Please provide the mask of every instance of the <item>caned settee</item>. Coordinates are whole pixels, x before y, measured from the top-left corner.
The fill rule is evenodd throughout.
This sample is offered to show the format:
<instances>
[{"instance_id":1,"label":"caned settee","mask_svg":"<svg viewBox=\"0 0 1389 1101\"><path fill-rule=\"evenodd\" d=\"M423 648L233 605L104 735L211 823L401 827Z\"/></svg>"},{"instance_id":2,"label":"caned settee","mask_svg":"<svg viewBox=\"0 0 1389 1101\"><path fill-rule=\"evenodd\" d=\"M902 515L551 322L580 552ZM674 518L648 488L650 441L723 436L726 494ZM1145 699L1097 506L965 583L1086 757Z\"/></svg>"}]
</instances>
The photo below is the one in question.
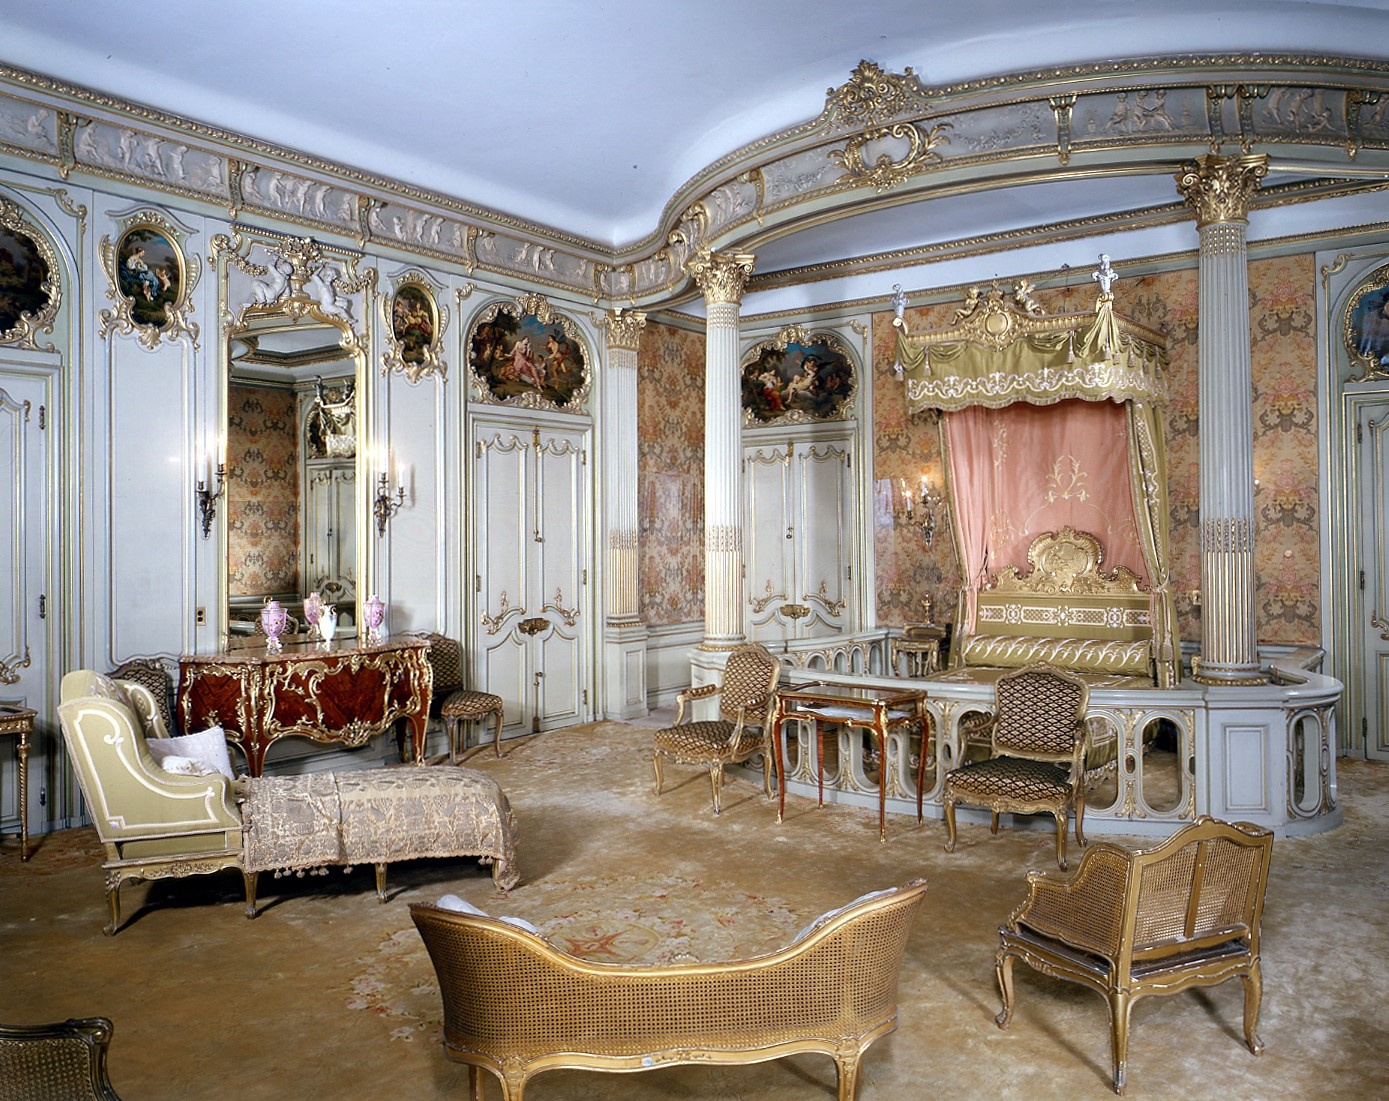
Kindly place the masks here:
<instances>
[{"instance_id":1,"label":"caned settee","mask_svg":"<svg viewBox=\"0 0 1389 1101\"><path fill-rule=\"evenodd\" d=\"M171 738L148 686L79 669L62 677L58 713L67 751L80 784L87 809L107 854L104 865L110 919L104 931L112 936L120 926L119 891L122 883L237 869L244 875L247 917L255 916L257 877L261 871L300 871L335 865L374 865L378 895L383 901L387 863L416 858L474 856L492 864L495 886L508 891L520 878L515 864L516 823L507 799L495 781L479 772L450 766L404 766L353 772L233 779L221 731ZM205 752L210 744L214 751L203 762L181 754Z\"/></svg>"},{"instance_id":2,"label":"caned settee","mask_svg":"<svg viewBox=\"0 0 1389 1101\"><path fill-rule=\"evenodd\" d=\"M564 1068L633 1072L676 1063L747 1064L805 1052L824 1053L836 1061L839 1101L854 1098L860 1059L871 1043L897 1027L897 977L911 923L927 889L924 879L873 894L818 918L785 948L762 956L736 961L653 966L594 964L564 953L538 934L500 918L415 903L410 912L433 962L443 998L445 1051L450 1059L470 1065L472 1099L481 1101L484 1069L500 1078L504 1101L522 1101L526 1080L541 1071Z\"/></svg>"}]
</instances>

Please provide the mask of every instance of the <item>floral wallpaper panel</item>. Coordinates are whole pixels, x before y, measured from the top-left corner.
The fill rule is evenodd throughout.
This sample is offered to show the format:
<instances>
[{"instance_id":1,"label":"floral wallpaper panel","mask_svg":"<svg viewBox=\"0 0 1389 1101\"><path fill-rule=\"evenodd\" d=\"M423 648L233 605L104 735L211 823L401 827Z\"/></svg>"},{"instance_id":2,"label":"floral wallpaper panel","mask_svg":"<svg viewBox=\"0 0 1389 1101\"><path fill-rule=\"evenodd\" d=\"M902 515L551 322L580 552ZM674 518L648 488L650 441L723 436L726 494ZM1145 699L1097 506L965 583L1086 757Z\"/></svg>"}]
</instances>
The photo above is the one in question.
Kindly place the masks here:
<instances>
[{"instance_id":1,"label":"floral wallpaper panel","mask_svg":"<svg viewBox=\"0 0 1389 1101\"><path fill-rule=\"evenodd\" d=\"M231 597L300 592L300 495L295 395L291 390L237 385L230 388L227 441L227 498L229 592Z\"/></svg>"}]
</instances>

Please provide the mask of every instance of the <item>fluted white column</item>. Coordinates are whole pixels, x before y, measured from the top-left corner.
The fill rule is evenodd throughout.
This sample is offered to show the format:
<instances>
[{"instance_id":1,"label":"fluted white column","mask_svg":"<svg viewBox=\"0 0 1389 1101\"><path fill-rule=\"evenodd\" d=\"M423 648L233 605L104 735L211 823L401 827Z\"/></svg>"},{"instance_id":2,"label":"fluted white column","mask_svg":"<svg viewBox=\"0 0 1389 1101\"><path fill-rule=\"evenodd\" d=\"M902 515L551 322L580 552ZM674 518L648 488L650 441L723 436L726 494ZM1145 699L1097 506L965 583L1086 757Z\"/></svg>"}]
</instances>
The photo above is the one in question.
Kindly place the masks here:
<instances>
[{"instance_id":1,"label":"fluted white column","mask_svg":"<svg viewBox=\"0 0 1389 1101\"><path fill-rule=\"evenodd\" d=\"M715 253L706 249L697 254L687 266L707 305L704 468L705 500L705 636L700 649L726 651L744 640L743 509L741 467L741 389L738 356L738 335L741 297L756 258L747 253Z\"/></svg>"},{"instance_id":2,"label":"fluted white column","mask_svg":"<svg viewBox=\"0 0 1389 1101\"><path fill-rule=\"evenodd\" d=\"M638 596L638 352L641 334L646 323L645 314L614 309L603 318L606 341L606 369L603 381L603 465L605 550L603 699L608 718L633 718L647 714L646 663L648 632L640 620Z\"/></svg>"},{"instance_id":3,"label":"fluted white column","mask_svg":"<svg viewBox=\"0 0 1389 1101\"><path fill-rule=\"evenodd\" d=\"M1202 618L1202 646L1194 676L1208 684L1262 684L1257 649L1252 408L1253 393L1250 343L1246 230L1249 198L1268 169L1266 155L1223 156L1203 155L1177 175L1177 186L1196 215L1199 235L1199 428Z\"/></svg>"},{"instance_id":4,"label":"fluted white column","mask_svg":"<svg viewBox=\"0 0 1389 1101\"><path fill-rule=\"evenodd\" d=\"M637 353L641 332L646 323L645 313L614 310L604 317L607 348L607 371L604 377L604 468L606 543L605 624L622 628L639 624L637 575L638 521Z\"/></svg>"}]
</instances>

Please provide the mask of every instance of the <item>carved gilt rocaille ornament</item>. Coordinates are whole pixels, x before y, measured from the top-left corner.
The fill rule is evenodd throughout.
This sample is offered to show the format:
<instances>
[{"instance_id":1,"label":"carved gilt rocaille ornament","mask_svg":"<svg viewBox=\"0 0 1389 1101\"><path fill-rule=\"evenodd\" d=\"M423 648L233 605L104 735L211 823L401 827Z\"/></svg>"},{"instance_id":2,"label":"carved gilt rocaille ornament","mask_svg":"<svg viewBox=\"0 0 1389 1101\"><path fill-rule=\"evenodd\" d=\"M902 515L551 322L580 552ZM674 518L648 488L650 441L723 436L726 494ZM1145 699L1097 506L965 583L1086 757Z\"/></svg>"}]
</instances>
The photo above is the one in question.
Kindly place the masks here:
<instances>
[{"instance_id":1,"label":"carved gilt rocaille ornament","mask_svg":"<svg viewBox=\"0 0 1389 1101\"><path fill-rule=\"evenodd\" d=\"M0 336L0 342L40 351L54 351L52 343L41 346L36 342L37 333L53 331L56 315L61 304L60 268L53 249L41 231L26 218L23 208L9 200L0 197L0 247L9 255L0 255Z\"/></svg>"},{"instance_id":2,"label":"carved gilt rocaille ornament","mask_svg":"<svg viewBox=\"0 0 1389 1101\"><path fill-rule=\"evenodd\" d=\"M1251 197L1259 181L1268 173L1268 158L1266 154L1250 154L1228 157L1212 154L1199 157L1185 165L1175 176L1178 189L1188 205L1196 215L1198 229L1218 222L1246 222Z\"/></svg>"},{"instance_id":3,"label":"carved gilt rocaille ornament","mask_svg":"<svg viewBox=\"0 0 1389 1101\"><path fill-rule=\"evenodd\" d=\"M109 282L106 296L116 303L113 309L101 311L99 334L104 339L112 332L136 335L141 345L153 351L166 336L171 342L186 334L195 348L199 345L199 326L188 317L194 310L190 296L201 275L201 262L197 256L185 256L186 235L167 217L148 207L118 220L119 232L115 241L104 235L99 246L99 254Z\"/></svg>"},{"instance_id":4,"label":"carved gilt rocaille ornament","mask_svg":"<svg viewBox=\"0 0 1389 1101\"><path fill-rule=\"evenodd\" d=\"M854 70L849 81L840 87L828 89L825 113L832 125L840 128L873 127L905 114L923 112L928 106L927 92L910 66L901 74L887 73L870 60L861 60Z\"/></svg>"},{"instance_id":5,"label":"carved gilt rocaille ornament","mask_svg":"<svg viewBox=\"0 0 1389 1101\"><path fill-rule=\"evenodd\" d=\"M602 317L609 349L638 350L641 332L646 327L646 313L639 311L626 311L617 307Z\"/></svg>"},{"instance_id":6,"label":"carved gilt rocaille ornament","mask_svg":"<svg viewBox=\"0 0 1389 1101\"><path fill-rule=\"evenodd\" d=\"M309 237L297 238L259 231L253 240L239 231L233 235L217 234L211 242L214 262L224 257L228 265L252 278L248 301L243 301L232 314L230 300L224 302L222 320L225 334L245 327L248 319L259 315L282 314L293 319L309 317L342 330L342 350L349 355L364 353L367 345L365 333L365 293L376 284L376 269L356 270L357 256L334 249L328 249ZM249 254L258 246L267 254L265 263L252 261Z\"/></svg>"},{"instance_id":7,"label":"carved gilt rocaille ornament","mask_svg":"<svg viewBox=\"0 0 1389 1101\"><path fill-rule=\"evenodd\" d=\"M686 263L686 268L709 305L740 303L755 262L755 257L752 253L730 252L716 252L704 247Z\"/></svg>"},{"instance_id":8,"label":"carved gilt rocaille ornament","mask_svg":"<svg viewBox=\"0 0 1389 1101\"><path fill-rule=\"evenodd\" d=\"M833 332L809 332L801 325L787 325L773 339L757 344L744 354L741 372L743 423L747 426L814 422L839 418L851 407L856 389L856 370L844 345Z\"/></svg>"},{"instance_id":9,"label":"carved gilt rocaille ornament","mask_svg":"<svg viewBox=\"0 0 1389 1101\"><path fill-rule=\"evenodd\" d=\"M927 165L942 160L935 147L949 142L948 131L954 128L952 123L942 122L925 131L917 124L904 122L860 132L848 140L843 149L829 151L828 158L843 167L846 173L835 183L838 188L871 184L878 193L888 190L917 174ZM872 163L867 159L875 152Z\"/></svg>"},{"instance_id":10,"label":"carved gilt rocaille ornament","mask_svg":"<svg viewBox=\"0 0 1389 1101\"><path fill-rule=\"evenodd\" d=\"M448 308L439 304L431 278L421 270L413 269L395 278L393 293L382 298L382 310L387 349L383 359L382 373L400 372L412 383L436 373L443 380L447 378L447 364L441 355L442 337L448 326Z\"/></svg>"}]
</instances>

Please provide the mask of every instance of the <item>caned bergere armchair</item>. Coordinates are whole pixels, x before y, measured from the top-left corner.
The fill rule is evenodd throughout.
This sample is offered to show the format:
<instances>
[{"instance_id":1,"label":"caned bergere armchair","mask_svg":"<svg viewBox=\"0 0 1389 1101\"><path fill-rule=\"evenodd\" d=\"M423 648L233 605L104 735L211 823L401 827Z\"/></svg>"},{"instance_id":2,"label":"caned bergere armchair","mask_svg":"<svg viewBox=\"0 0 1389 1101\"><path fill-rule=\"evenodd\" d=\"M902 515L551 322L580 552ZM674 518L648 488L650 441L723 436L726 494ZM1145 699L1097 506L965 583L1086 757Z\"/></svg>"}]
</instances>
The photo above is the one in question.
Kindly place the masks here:
<instances>
[{"instance_id":1,"label":"caned bergere armchair","mask_svg":"<svg viewBox=\"0 0 1389 1101\"><path fill-rule=\"evenodd\" d=\"M0 1098L10 1101L37 1099L44 1101L121 1101L108 1079L107 1052L113 1031L112 1021L102 1017L90 1017L49 1024L18 1026L0 1024Z\"/></svg>"},{"instance_id":2,"label":"caned bergere armchair","mask_svg":"<svg viewBox=\"0 0 1389 1101\"><path fill-rule=\"evenodd\" d=\"M1006 1030L1011 1020L1014 1001L1012 966L1016 958L1050 976L1087 985L1106 997L1110 1012L1114 1092L1124 1093L1131 1009L1139 998L1217 984L1238 976L1244 984L1244 1036L1251 1053L1259 1054L1263 1047L1256 1030L1261 998L1260 926L1273 838L1271 831L1245 823L1225 823L1204 815L1153 850L1132 852L1102 842L1086 852L1075 872L1067 876L1029 872L1029 896L1001 928L996 964L1002 1004L996 1023Z\"/></svg>"},{"instance_id":3,"label":"caned bergere armchair","mask_svg":"<svg viewBox=\"0 0 1389 1101\"><path fill-rule=\"evenodd\" d=\"M769 736L775 689L782 669L778 660L761 644L746 644L735 649L727 660L721 685L708 684L678 693L676 725L656 731L654 756L655 790L659 796L663 785L662 759L668 757L682 764L703 765L709 769L715 815L720 813L724 765L744 762L761 752L763 758L764 790L770 796L771 750ZM719 719L683 722L688 703L719 696Z\"/></svg>"},{"instance_id":4,"label":"caned bergere armchair","mask_svg":"<svg viewBox=\"0 0 1389 1101\"><path fill-rule=\"evenodd\" d=\"M1078 676L1050 666L1034 665L1001 676L996 683L996 710L971 736L990 738L990 758L971 763L947 773L943 797L947 837L946 852L953 852L957 841L956 803L986 807L992 812L991 831L997 833L1000 812L1024 814L1051 813L1056 821L1056 851L1059 868L1066 869L1066 838L1068 814L1074 809L1076 842L1085 846L1083 831L1088 685Z\"/></svg>"}]
</instances>

